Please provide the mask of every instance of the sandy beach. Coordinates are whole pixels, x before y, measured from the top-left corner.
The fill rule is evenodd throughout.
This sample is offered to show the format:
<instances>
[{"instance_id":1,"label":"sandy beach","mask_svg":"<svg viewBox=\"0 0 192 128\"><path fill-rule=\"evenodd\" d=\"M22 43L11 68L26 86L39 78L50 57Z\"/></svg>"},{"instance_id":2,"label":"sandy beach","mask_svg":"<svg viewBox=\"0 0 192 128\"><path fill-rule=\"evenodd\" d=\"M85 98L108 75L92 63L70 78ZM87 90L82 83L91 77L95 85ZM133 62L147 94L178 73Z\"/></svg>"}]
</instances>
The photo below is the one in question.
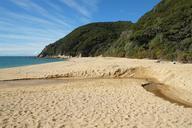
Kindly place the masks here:
<instances>
[{"instance_id":1,"label":"sandy beach","mask_svg":"<svg viewBox=\"0 0 192 128\"><path fill-rule=\"evenodd\" d=\"M72 128L91 128L96 127L101 128L112 127L117 128L121 127L128 128L192 128L192 65L168 62L163 61L157 64L156 60L117 58L91 57L89 58L72 58L66 61L53 63L29 66L5 69L0 69L0 127L8 127L51 128ZM150 91L145 88L155 89L155 91ZM158 94L154 92L158 90Z\"/></svg>"}]
</instances>

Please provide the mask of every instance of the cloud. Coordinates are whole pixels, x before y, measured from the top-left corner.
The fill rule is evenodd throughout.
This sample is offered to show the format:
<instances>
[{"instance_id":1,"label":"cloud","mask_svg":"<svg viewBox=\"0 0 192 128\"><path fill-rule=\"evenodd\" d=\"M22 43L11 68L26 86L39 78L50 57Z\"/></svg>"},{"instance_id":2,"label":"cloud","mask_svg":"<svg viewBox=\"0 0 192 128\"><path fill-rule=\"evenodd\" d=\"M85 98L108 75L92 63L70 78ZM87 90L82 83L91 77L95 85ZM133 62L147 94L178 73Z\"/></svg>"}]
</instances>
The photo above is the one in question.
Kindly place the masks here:
<instances>
[{"instance_id":1,"label":"cloud","mask_svg":"<svg viewBox=\"0 0 192 128\"><path fill-rule=\"evenodd\" d=\"M22 8L29 10L37 11L38 12L42 14L47 14L48 13L47 10L46 10L31 0L9 0L11 1L15 4L21 7Z\"/></svg>"},{"instance_id":2,"label":"cloud","mask_svg":"<svg viewBox=\"0 0 192 128\"><path fill-rule=\"evenodd\" d=\"M42 1L44 2L33 0L7 0L4 5L0 5L0 55L33 55L39 53L43 49L46 44L52 43L59 39L63 37L71 31L76 26L90 22L92 14L97 10L98 4L98 0L57 0L59 1L48 0ZM65 9L66 5L71 8L79 12L74 15L65 15Z\"/></svg>"},{"instance_id":3,"label":"cloud","mask_svg":"<svg viewBox=\"0 0 192 128\"><path fill-rule=\"evenodd\" d=\"M83 4L84 4L90 8L91 9L93 10L91 11L97 11L100 0L81 0Z\"/></svg>"},{"instance_id":4,"label":"cloud","mask_svg":"<svg viewBox=\"0 0 192 128\"><path fill-rule=\"evenodd\" d=\"M11 43L13 44L0 44L0 56L5 56L12 55L16 56L21 55L38 55L43 48L45 44L41 43L37 45L33 44L35 43L28 44L18 45Z\"/></svg>"},{"instance_id":5,"label":"cloud","mask_svg":"<svg viewBox=\"0 0 192 128\"><path fill-rule=\"evenodd\" d=\"M81 5L74 0L62 0L66 5L77 11L84 16L89 17L91 16L90 12L82 5Z\"/></svg>"},{"instance_id":6,"label":"cloud","mask_svg":"<svg viewBox=\"0 0 192 128\"><path fill-rule=\"evenodd\" d=\"M11 40L37 40L35 41L40 40L47 40L47 38L44 34L45 37L40 36L38 37L33 38L35 37L33 36L32 36L24 34L1 34L0 36L0 40L4 39L8 39L7 38Z\"/></svg>"},{"instance_id":7,"label":"cloud","mask_svg":"<svg viewBox=\"0 0 192 128\"><path fill-rule=\"evenodd\" d=\"M56 2L52 2L52 0L47 0L43 2L48 6L49 6L49 9L53 10L60 13L63 13L63 9L61 5L59 4L54 3Z\"/></svg>"},{"instance_id":8,"label":"cloud","mask_svg":"<svg viewBox=\"0 0 192 128\"><path fill-rule=\"evenodd\" d=\"M88 18L90 18L93 12L95 12L98 6L99 1L97 0L79 0L78 2L75 0L59 0L65 3L66 5L75 10L82 15Z\"/></svg>"},{"instance_id":9,"label":"cloud","mask_svg":"<svg viewBox=\"0 0 192 128\"><path fill-rule=\"evenodd\" d=\"M48 28L42 29L36 28L32 28L25 26L19 27L21 26L16 26L13 24L9 24L2 26L1 25L1 21L0 23L1 28L0 31L0 36L3 37L1 36L5 35L4 38L14 34L17 35L30 36L34 38L42 37L47 38L47 36L50 38L54 37L63 36L70 32L69 30L61 30L57 29L59 30L52 28L54 29ZM7 34L8 33L10 34Z\"/></svg>"},{"instance_id":10,"label":"cloud","mask_svg":"<svg viewBox=\"0 0 192 128\"><path fill-rule=\"evenodd\" d=\"M44 15L40 17L27 14L14 12L11 11L1 7L0 10L0 12L4 12L0 15L3 15L3 17L0 17L1 20L8 20L8 22L16 22L12 20L15 19L17 20L15 21L21 20L19 21L25 22L29 22L34 24L36 23L48 26L53 26L59 28L63 27L67 27L70 28L71 26L68 22L71 22L69 21L67 22L65 19L65 17L63 20L63 17L59 17L57 16L56 18L55 14L53 17L51 14Z\"/></svg>"},{"instance_id":11,"label":"cloud","mask_svg":"<svg viewBox=\"0 0 192 128\"><path fill-rule=\"evenodd\" d=\"M24 14L20 14L4 9L0 8L0 11L2 11L4 12L0 18L0 36L1 38L14 39L12 38L21 39L28 39L29 36L34 38L32 40L40 38L38 37L50 38L55 37L59 38L65 35L70 31L72 30L72 27L68 24L59 19L54 18L53 20L47 20L42 18L36 17L29 15Z\"/></svg>"}]
</instances>

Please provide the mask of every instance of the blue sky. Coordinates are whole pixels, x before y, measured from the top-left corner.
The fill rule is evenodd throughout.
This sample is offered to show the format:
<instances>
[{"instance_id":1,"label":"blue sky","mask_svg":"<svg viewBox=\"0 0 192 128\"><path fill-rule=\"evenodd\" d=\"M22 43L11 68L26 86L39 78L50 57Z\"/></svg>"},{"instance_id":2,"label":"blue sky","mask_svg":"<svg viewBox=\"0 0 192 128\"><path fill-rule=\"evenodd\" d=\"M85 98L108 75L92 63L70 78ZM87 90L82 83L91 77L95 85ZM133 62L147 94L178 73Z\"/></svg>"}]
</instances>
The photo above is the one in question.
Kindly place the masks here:
<instances>
[{"instance_id":1,"label":"blue sky","mask_svg":"<svg viewBox=\"0 0 192 128\"><path fill-rule=\"evenodd\" d=\"M160 0L0 0L0 56L13 55L19 56L20 55L37 55L44 47L50 43L52 43L61 38L70 32L75 28L82 25L92 22L107 21L119 21L119 20L136 22L140 17L148 11L152 9Z\"/></svg>"}]
</instances>

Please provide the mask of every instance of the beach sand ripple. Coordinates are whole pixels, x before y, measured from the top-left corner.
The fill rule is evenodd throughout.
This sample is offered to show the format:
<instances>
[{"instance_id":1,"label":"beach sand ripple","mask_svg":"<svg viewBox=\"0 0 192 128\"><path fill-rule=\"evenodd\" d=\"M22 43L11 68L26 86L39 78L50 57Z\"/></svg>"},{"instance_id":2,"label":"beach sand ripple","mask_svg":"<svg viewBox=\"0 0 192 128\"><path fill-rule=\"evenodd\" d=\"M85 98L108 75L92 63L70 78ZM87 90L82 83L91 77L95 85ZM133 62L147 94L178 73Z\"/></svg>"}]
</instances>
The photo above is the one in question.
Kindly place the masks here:
<instances>
[{"instance_id":1,"label":"beach sand ripple","mask_svg":"<svg viewBox=\"0 0 192 128\"><path fill-rule=\"evenodd\" d=\"M192 103L192 64L173 64L170 62L166 62L154 63L157 61L142 59L144 60L120 58L107 58L99 57L93 58L89 58L73 58L63 62L59 62L30 66L5 69L0 69L0 127L5 128L35 128L108 128L187 128L192 128L192 108L183 106L166 100L152 93L145 90L142 86L147 85L161 85L160 90L166 95L184 102L185 103Z\"/></svg>"},{"instance_id":2,"label":"beach sand ripple","mask_svg":"<svg viewBox=\"0 0 192 128\"><path fill-rule=\"evenodd\" d=\"M81 128L96 128L107 127L114 128L121 127L128 128L126 127L141 128L163 128L171 127L188 128L192 127L192 109L176 105L164 100L145 90L140 85L146 81L131 79L91 79L89 80L80 80L57 84L49 84L33 86L23 86L17 85L9 87L2 87L0 91L0 127L21 127L64 128L70 127Z\"/></svg>"}]
</instances>

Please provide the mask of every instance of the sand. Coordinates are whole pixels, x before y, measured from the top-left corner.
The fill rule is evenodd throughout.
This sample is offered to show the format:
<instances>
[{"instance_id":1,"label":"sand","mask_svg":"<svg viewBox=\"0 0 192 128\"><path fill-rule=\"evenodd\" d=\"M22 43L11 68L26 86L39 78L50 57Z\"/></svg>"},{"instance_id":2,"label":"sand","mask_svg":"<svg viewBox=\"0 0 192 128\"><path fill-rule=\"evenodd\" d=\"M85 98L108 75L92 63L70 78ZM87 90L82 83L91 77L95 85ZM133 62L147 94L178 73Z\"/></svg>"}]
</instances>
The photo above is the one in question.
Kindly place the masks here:
<instances>
[{"instance_id":1,"label":"sand","mask_svg":"<svg viewBox=\"0 0 192 128\"><path fill-rule=\"evenodd\" d=\"M170 97L181 100L187 103L192 103L192 64L173 64L170 62L166 62L156 63L155 60L145 60L118 58L105 58L99 57L97 58L73 58L68 60L68 61L14 68L0 70L0 127L28 127L47 128L51 127L58 128L73 127L78 128L80 127L85 128L99 127L101 128L110 127L118 128L116 127L151 128L163 128L167 127L180 128L192 128L192 107L187 107L171 102L145 90L142 86L143 84L152 83L160 84L163 94L167 95ZM23 79L31 79L29 80L21 80Z\"/></svg>"}]
</instances>

